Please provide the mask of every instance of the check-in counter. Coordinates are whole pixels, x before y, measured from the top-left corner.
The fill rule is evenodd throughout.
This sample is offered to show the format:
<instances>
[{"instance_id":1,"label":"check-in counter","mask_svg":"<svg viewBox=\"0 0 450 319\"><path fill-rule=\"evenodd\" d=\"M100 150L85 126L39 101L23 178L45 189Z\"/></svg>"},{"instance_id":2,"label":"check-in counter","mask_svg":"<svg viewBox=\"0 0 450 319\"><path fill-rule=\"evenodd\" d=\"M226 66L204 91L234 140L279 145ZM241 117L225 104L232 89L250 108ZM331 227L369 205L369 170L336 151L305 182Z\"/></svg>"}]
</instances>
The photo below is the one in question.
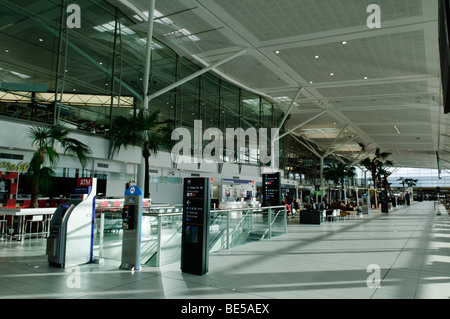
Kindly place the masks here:
<instances>
[{"instance_id":1,"label":"check-in counter","mask_svg":"<svg viewBox=\"0 0 450 319\"><path fill-rule=\"evenodd\" d=\"M221 202L220 205L220 209L224 210L237 209L245 208L249 207L247 203L245 202Z\"/></svg>"},{"instance_id":2,"label":"check-in counter","mask_svg":"<svg viewBox=\"0 0 450 319\"><path fill-rule=\"evenodd\" d=\"M220 202L219 206L221 210L241 209L244 208L254 207L258 208L261 207L261 203L258 201L254 202L248 201L241 201L239 202Z\"/></svg>"}]
</instances>

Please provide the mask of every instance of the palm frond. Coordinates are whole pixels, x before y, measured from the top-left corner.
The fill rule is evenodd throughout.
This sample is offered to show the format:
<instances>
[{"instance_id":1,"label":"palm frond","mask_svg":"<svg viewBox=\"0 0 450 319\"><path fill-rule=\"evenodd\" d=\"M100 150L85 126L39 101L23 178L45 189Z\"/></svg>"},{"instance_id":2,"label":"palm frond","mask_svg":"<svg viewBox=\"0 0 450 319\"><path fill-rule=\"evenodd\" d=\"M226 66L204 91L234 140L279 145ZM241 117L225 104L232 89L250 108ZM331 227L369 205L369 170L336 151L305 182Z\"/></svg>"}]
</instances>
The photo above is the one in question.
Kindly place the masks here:
<instances>
[{"instance_id":1,"label":"palm frond","mask_svg":"<svg viewBox=\"0 0 450 319\"><path fill-rule=\"evenodd\" d=\"M29 179L38 181L39 179L40 172L41 166L39 155L38 153L34 153L30 161L30 163L26 174Z\"/></svg>"},{"instance_id":2,"label":"palm frond","mask_svg":"<svg viewBox=\"0 0 450 319\"><path fill-rule=\"evenodd\" d=\"M59 155L54 147L49 145L45 149L46 156L50 165L56 165L59 159Z\"/></svg>"},{"instance_id":3,"label":"palm frond","mask_svg":"<svg viewBox=\"0 0 450 319\"><path fill-rule=\"evenodd\" d=\"M54 145L57 140L64 148L68 137L69 131L64 127L66 126L62 123L56 125L51 128L49 134L51 146L55 146Z\"/></svg>"},{"instance_id":4,"label":"palm frond","mask_svg":"<svg viewBox=\"0 0 450 319\"><path fill-rule=\"evenodd\" d=\"M54 170L50 167L44 167L40 169L39 188L42 193L43 192L47 192L50 188L52 184L54 174Z\"/></svg>"},{"instance_id":5,"label":"palm frond","mask_svg":"<svg viewBox=\"0 0 450 319\"><path fill-rule=\"evenodd\" d=\"M92 152L90 148L85 144L75 139L70 138L66 138L65 141L65 146L64 153L68 153L76 155L77 159L80 163L83 168L85 168L89 161L92 154Z\"/></svg>"},{"instance_id":6,"label":"palm frond","mask_svg":"<svg viewBox=\"0 0 450 319\"><path fill-rule=\"evenodd\" d=\"M46 145L48 140L50 137L50 128L47 126L32 126L27 132L26 137L31 140L31 145L37 148L41 148L45 145Z\"/></svg>"}]
</instances>

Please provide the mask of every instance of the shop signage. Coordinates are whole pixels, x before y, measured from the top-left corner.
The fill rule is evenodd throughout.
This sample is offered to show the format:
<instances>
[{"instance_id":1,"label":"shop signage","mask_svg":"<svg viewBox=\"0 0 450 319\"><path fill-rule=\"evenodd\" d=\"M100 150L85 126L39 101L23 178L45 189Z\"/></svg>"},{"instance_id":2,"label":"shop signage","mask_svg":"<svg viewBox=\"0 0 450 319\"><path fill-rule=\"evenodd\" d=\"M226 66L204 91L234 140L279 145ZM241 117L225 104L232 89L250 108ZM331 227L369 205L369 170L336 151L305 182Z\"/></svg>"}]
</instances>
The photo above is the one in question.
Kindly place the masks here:
<instances>
[{"instance_id":1,"label":"shop signage","mask_svg":"<svg viewBox=\"0 0 450 319\"><path fill-rule=\"evenodd\" d=\"M79 178L77 181L77 186L79 187L83 187L92 186L92 178Z\"/></svg>"},{"instance_id":2,"label":"shop signage","mask_svg":"<svg viewBox=\"0 0 450 319\"><path fill-rule=\"evenodd\" d=\"M1 161L0 164L0 171L4 171L23 172L23 173L27 172L27 171L29 167L29 162L24 162L22 161L18 163L12 163L9 161Z\"/></svg>"},{"instance_id":3,"label":"shop signage","mask_svg":"<svg viewBox=\"0 0 450 319\"><path fill-rule=\"evenodd\" d=\"M224 183L241 184L250 184L250 183L254 184L254 180L247 180L231 179L222 179L223 184Z\"/></svg>"}]
</instances>

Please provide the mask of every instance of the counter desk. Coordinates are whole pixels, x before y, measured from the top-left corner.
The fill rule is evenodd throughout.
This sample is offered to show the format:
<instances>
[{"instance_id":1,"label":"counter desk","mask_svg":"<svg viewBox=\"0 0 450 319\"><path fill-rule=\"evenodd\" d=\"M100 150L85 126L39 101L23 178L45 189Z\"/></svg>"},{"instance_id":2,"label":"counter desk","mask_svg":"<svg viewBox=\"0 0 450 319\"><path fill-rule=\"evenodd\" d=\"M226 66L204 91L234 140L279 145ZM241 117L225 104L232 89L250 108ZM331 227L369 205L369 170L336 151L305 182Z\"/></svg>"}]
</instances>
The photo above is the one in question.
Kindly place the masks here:
<instances>
[{"instance_id":1,"label":"counter desk","mask_svg":"<svg viewBox=\"0 0 450 319\"><path fill-rule=\"evenodd\" d=\"M13 239L22 240L24 236L25 228L26 224L25 220L27 216L36 216L43 215L43 226L42 233L48 233L48 222L51 218L55 211L56 211L57 207L47 207L43 208L0 208L0 215L11 216L11 223L7 229L14 229L14 220L17 219L18 229L17 227L18 232L15 234L12 232L7 232L7 236L9 236Z\"/></svg>"}]
</instances>

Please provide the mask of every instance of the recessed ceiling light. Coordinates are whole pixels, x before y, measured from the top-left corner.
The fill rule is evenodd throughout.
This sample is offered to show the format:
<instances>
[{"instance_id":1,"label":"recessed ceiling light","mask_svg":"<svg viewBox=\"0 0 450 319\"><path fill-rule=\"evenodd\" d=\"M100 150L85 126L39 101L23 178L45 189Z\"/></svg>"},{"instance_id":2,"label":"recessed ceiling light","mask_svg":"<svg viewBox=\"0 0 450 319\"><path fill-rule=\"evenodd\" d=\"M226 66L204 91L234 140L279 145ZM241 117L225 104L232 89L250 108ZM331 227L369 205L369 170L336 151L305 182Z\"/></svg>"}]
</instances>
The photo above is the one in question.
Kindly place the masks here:
<instances>
[{"instance_id":1,"label":"recessed ceiling light","mask_svg":"<svg viewBox=\"0 0 450 319\"><path fill-rule=\"evenodd\" d=\"M314 83L312 82L314 81L309 81L310 84Z\"/></svg>"},{"instance_id":2,"label":"recessed ceiling light","mask_svg":"<svg viewBox=\"0 0 450 319\"><path fill-rule=\"evenodd\" d=\"M342 41L343 46L344 45L348 43L347 41Z\"/></svg>"},{"instance_id":3,"label":"recessed ceiling light","mask_svg":"<svg viewBox=\"0 0 450 319\"><path fill-rule=\"evenodd\" d=\"M8 53L10 51L7 49L5 49L5 52Z\"/></svg>"},{"instance_id":4,"label":"recessed ceiling light","mask_svg":"<svg viewBox=\"0 0 450 319\"><path fill-rule=\"evenodd\" d=\"M278 50L274 52L277 54L279 54L281 52Z\"/></svg>"},{"instance_id":5,"label":"recessed ceiling light","mask_svg":"<svg viewBox=\"0 0 450 319\"><path fill-rule=\"evenodd\" d=\"M330 76L333 76L334 74L335 73L330 73Z\"/></svg>"},{"instance_id":6,"label":"recessed ceiling light","mask_svg":"<svg viewBox=\"0 0 450 319\"><path fill-rule=\"evenodd\" d=\"M98 63L101 65L103 65L103 63L101 62Z\"/></svg>"},{"instance_id":7,"label":"recessed ceiling light","mask_svg":"<svg viewBox=\"0 0 450 319\"><path fill-rule=\"evenodd\" d=\"M369 78L366 76L363 78L366 80Z\"/></svg>"},{"instance_id":8,"label":"recessed ceiling light","mask_svg":"<svg viewBox=\"0 0 450 319\"><path fill-rule=\"evenodd\" d=\"M315 59L318 59L320 57L317 55L316 54Z\"/></svg>"},{"instance_id":9,"label":"recessed ceiling light","mask_svg":"<svg viewBox=\"0 0 450 319\"><path fill-rule=\"evenodd\" d=\"M44 40L41 38L39 38L39 42L43 42Z\"/></svg>"}]
</instances>

